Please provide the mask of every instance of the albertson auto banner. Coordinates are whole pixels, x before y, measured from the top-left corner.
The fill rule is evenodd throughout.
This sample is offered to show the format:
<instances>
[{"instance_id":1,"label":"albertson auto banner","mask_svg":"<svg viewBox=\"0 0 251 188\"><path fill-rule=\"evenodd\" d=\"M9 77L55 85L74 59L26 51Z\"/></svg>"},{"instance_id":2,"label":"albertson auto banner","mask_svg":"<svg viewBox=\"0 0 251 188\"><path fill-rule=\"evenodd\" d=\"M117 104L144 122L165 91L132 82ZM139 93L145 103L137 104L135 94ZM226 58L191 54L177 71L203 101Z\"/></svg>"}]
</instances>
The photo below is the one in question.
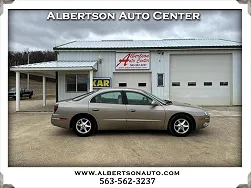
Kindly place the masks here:
<instances>
[{"instance_id":1,"label":"albertson auto banner","mask_svg":"<svg viewBox=\"0 0 251 188\"><path fill-rule=\"evenodd\" d=\"M150 53L116 53L116 70L120 69L150 69Z\"/></svg>"}]
</instances>

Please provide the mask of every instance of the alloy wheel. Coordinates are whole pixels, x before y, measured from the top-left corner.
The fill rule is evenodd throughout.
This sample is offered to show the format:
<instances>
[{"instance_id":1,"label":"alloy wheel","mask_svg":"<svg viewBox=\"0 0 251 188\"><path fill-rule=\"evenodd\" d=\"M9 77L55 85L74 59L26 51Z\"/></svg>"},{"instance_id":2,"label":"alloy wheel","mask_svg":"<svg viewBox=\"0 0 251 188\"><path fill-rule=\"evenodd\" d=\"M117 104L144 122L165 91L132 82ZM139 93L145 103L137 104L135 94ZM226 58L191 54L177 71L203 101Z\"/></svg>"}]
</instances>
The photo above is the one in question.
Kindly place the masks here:
<instances>
[{"instance_id":1,"label":"alloy wheel","mask_svg":"<svg viewBox=\"0 0 251 188\"><path fill-rule=\"evenodd\" d=\"M188 132L190 128L190 126L189 122L185 119L179 119L175 121L174 126L174 130L179 134L184 134Z\"/></svg>"},{"instance_id":2,"label":"alloy wheel","mask_svg":"<svg viewBox=\"0 0 251 188\"><path fill-rule=\"evenodd\" d=\"M83 118L79 119L76 123L76 129L79 133L84 134L88 134L86 133L90 132L91 128L92 124L91 126L91 121L85 118Z\"/></svg>"}]
</instances>

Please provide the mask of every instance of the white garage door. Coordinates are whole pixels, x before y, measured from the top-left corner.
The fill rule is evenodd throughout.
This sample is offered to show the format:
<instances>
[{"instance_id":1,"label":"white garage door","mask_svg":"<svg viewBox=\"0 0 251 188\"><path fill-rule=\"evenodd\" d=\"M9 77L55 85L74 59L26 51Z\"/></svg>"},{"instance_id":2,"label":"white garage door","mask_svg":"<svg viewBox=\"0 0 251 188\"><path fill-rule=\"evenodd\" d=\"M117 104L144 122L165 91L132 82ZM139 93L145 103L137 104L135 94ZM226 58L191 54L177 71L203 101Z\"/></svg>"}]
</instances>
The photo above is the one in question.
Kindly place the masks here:
<instances>
[{"instance_id":1,"label":"white garage door","mask_svg":"<svg viewBox=\"0 0 251 188\"><path fill-rule=\"evenodd\" d=\"M170 100L181 101L197 105L230 105L231 92L231 72L232 58L231 54L212 54L208 55L171 55L170 74Z\"/></svg>"},{"instance_id":2,"label":"white garage door","mask_svg":"<svg viewBox=\"0 0 251 188\"><path fill-rule=\"evenodd\" d=\"M125 88L137 88L142 89L148 92L151 92L151 83L152 85L151 78L151 73L143 73L135 72L129 73L131 72L123 73L117 73L117 72L113 74L112 86L118 88L118 87Z\"/></svg>"}]
</instances>

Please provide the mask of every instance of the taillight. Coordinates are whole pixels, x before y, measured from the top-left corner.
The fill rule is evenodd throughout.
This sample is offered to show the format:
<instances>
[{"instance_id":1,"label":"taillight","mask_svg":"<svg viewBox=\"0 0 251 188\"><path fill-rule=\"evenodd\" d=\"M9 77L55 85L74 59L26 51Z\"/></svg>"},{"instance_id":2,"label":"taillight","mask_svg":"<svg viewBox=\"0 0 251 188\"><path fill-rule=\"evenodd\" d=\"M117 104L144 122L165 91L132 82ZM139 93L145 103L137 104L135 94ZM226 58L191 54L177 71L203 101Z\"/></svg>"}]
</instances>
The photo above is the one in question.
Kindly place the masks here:
<instances>
[{"instance_id":1,"label":"taillight","mask_svg":"<svg viewBox=\"0 0 251 188\"><path fill-rule=\"evenodd\" d=\"M55 104L54 107L54 114L56 112L58 108L58 104Z\"/></svg>"}]
</instances>

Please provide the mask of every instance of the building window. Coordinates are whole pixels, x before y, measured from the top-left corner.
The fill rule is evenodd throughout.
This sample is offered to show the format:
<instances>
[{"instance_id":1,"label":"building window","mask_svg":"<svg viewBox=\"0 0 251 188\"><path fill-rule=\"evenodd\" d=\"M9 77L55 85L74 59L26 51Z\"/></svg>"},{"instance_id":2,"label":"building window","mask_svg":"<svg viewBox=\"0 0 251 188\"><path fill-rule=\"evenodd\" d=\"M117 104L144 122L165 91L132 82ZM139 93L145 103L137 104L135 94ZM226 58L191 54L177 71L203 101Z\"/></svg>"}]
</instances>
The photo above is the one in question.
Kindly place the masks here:
<instances>
[{"instance_id":1,"label":"building window","mask_svg":"<svg viewBox=\"0 0 251 188\"><path fill-rule=\"evenodd\" d=\"M196 82L188 82L188 86L196 86Z\"/></svg>"},{"instance_id":2,"label":"building window","mask_svg":"<svg viewBox=\"0 0 251 188\"><path fill-rule=\"evenodd\" d=\"M138 83L138 87L146 87L146 83Z\"/></svg>"},{"instance_id":3,"label":"building window","mask_svg":"<svg viewBox=\"0 0 251 188\"><path fill-rule=\"evenodd\" d=\"M164 85L164 74L162 73L160 74L159 72L157 75L157 80L158 78L157 83L158 81L157 86L159 87L163 87Z\"/></svg>"},{"instance_id":4,"label":"building window","mask_svg":"<svg viewBox=\"0 0 251 188\"><path fill-rule=\"evenodd\" d=\"M220 82L220 86L228 86L228 82Z\"/></svg>"},{"instance_id":5,"label":"building window","mask_svg":"<svg viewBox=\"0 0 251 188\"><path fill-rule=\"evenodd\" d=\"M71 74L67 75L66 76L66 91L69 92L81 92L88 91L88 81L89 83L88 75L86 74L80 74L76 75Z\"/></svg>"},{"instance_id":6,"label":"building window","mask_svg":"<svg viewBox=\"0 0 251 188\"><path fill-rule=\"evenodd\" d=\"M212 86L212 82L204 82L204 86Z\"/></svg>"},{"instance_id":7,"label":"building window","mask_svg":"<svg viewBox=\"0 0 251 188\"><path fill-rule=\"evenodd\" d=\"M119 87L127 87L127 83L119 83Z\"/></svg>"},{"instance_id":8,"label":"building window","mask_svg":"<svg viewBox=\"0 0 251 188\"><path fill-rule=\"evenodd\" d=\"M180 82L172 82L172 86L180 86Z\"/></svg>"}]
</instances>

